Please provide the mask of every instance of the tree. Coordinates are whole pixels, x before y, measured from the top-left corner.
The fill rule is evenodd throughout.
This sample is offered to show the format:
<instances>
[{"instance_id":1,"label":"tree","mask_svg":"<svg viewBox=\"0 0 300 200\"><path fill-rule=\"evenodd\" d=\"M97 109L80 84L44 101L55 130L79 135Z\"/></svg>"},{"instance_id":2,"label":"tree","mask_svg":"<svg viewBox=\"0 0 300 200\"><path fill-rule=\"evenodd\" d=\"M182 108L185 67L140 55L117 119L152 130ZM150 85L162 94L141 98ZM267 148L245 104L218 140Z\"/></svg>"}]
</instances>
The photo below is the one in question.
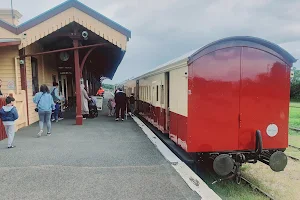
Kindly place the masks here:
<instances>
[{"instance_id":1,"label":"tree","mask_svg":"<svg viewBox=\"0 0 300 200\"><path fill-rule=\"evenodd\" d=\"M294 76L291 81L291 90L290 95L291 99L298 100L300 100L300 70L297 70L295 67L291 70L294 72Z\"/></svg>"},{"instance_id":2,"label":"tree","mask_svg":"<svg viewBox=\"0 0 300 200\"><path fill-rule=\"evenodd\" d=\"M114 89L114 85L108 84L106 84L102 83L102 87L105 89L112 90Z\"/></svg>"}]
</instances>

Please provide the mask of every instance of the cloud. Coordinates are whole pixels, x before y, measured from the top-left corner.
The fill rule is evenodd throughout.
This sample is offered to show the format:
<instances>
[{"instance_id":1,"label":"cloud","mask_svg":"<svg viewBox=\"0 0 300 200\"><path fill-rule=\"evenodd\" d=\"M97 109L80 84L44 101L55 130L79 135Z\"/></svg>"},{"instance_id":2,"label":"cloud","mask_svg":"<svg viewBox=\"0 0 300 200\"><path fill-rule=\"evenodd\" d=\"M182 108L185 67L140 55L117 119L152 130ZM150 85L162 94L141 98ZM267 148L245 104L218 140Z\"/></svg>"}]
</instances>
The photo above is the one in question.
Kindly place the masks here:
<instances>
[{"instance_id":1,"label":"cloud","mask_svg":"<svg viewBox=\"0 0 300 200\"><path fill-rule=\"evenodd\" d=\"M189 51L200 47L216 40L226 37L240 35L248 35L262 38L281 45L293 55L297 58L300 58L300 24L299 26L300 17L299 13L300 7L300 2L297 0L281 1L269 0L253 0L249 1L231 0L216 0L212 1L202 0L190 0L186 1L178 0L87 0L80 0L85 4L132 31L132 37L128 44L128 49L123 60L118 69L112 82L120 82L129 77L136 76ZM33 17L64 1L62 0L41 1L39 0L13 0L15 6L24 16L26 20ZM2 7L10 7L10 0L5 0L1 4ZM33 10L32 5L35 5Z\"/></svg>"}]
</instances>

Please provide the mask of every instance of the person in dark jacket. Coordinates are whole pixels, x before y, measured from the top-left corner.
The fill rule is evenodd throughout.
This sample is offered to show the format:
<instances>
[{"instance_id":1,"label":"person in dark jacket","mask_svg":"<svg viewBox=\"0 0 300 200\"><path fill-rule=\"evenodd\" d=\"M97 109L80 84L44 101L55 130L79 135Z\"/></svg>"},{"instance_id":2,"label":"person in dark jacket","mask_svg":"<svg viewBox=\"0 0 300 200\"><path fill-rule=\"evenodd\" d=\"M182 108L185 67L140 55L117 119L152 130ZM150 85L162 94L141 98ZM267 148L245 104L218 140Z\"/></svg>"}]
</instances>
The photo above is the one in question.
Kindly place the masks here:
<instances>
[{"instance_id":1,"label":"person in dark jacket","mask_svg":"<svg viewBox=\"0 0 300 200\"><path fill-rule=\"evenodd\" d=\"M120 112L121 110L121 118L123 122L124 120L125 112L127 101L126 94L121 90L123 89L119 88L115 95L116 111L116 119L114 120L118 121L119 120Z\"/></svg>"},{"instance_id":2,"label":"person in dark jacket","mask_svg":"<svg viewBox=\"0 0 300 200\"><path fill-rule=\"evenodd\" d=\"M135 98L133 92L129 98L130 111L132 116L133 116L133 115L135 108L134 110L135 106Z\"/></svg>"},{"instance_id":3,"label":"person in dark jacket","mask_svg":"<svg viewBox=\"0 0 300 200\"><path fill-rule=\"evenodd\" d=\"M12 145L14 139L15 131L15 120L17 120L19 116L18 117L18 113L16 107L14 107L14 103L15 99L12 97L8 96L6 99L6 106L3 106L0 111L0 117L2 121L5 128L8 139L8 148L12 148L16 147Z\"/></svg>"}]
</instances>

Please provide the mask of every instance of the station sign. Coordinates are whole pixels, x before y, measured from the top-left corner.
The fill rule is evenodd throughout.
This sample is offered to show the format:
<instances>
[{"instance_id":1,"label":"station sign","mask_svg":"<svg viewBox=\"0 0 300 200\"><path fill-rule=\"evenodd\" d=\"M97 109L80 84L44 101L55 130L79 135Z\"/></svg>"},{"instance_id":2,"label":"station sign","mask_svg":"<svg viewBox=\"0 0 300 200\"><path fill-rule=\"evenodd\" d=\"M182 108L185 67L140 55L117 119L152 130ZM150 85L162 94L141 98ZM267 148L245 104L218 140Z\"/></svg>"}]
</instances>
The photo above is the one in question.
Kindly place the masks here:
<instances>
[{"instance_id":1,"label":"station sign","mask_svg":"<svg viewBox=\"0 0 300 200\"><path fill-rule=\"evenodd\" d=\"M72 75L74 70L72 66L59 66L58 69L60 75Z\"/></svg>"}]
</instances>

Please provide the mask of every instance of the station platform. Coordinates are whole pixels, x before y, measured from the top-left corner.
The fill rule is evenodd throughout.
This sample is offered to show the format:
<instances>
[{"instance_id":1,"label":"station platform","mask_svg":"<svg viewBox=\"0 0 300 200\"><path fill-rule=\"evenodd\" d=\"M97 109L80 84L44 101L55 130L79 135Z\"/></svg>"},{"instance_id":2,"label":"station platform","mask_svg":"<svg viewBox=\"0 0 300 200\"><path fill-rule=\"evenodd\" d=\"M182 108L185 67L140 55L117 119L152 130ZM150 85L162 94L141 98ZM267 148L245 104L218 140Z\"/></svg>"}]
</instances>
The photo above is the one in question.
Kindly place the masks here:
<instances>
[{"instance_id":1,"label":"station platform","mask_svg":"<svg viewBox=\"0 0 300 200\"><path fill-rule=\"evenodd\" d=\"M164 148L159 141L152 141L155 139L138 120L130 117L124 121L115 122L114 117L107 117L106 102L111 94L105 94L104 109L100 112L98 118L85 120L83 126L74 126L74 119L66 119L52 124L53 128L51 136L36 137L39 128L37 123L17 131L15 138L16 149L6 149L7 140L0 141L0 189L1 199L28 199L32 200L39 199L65 199L76 199L139 200L165 200L169 199L178 200L220 199L208 187L198 182L177 158L165 149L168 155L161 153L159 149ZM204 188L202 196L200 187ZM169 155L174 161L167 159Z\"/></svg>"}]
</instances>

